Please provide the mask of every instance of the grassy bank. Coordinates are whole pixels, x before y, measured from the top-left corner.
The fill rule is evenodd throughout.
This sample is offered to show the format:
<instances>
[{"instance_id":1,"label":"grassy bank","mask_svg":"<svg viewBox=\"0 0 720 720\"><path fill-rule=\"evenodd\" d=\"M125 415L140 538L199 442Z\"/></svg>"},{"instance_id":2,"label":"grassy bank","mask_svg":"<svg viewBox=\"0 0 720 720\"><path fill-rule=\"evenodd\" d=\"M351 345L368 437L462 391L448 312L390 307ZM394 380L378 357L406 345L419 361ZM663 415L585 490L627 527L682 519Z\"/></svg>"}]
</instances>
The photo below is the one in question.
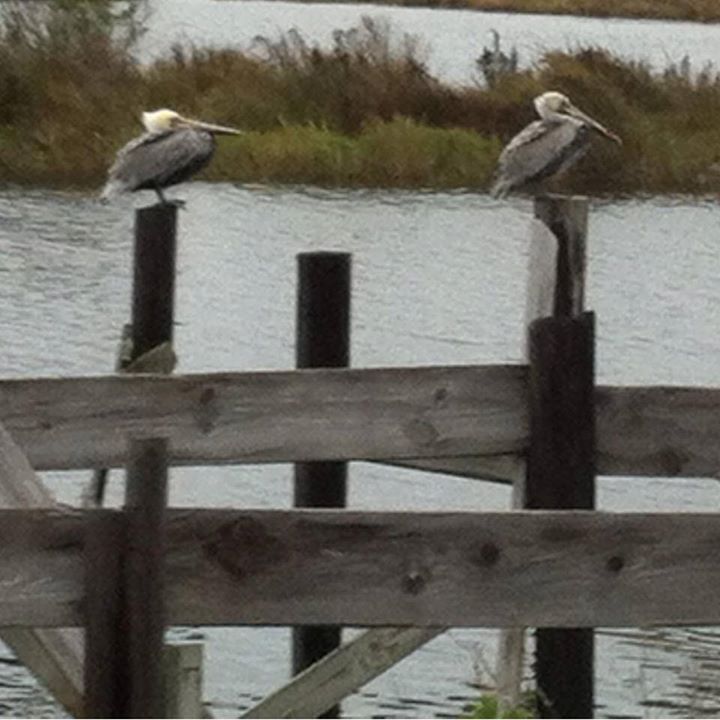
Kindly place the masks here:
<instances>
[{"instance_id":1,"label":"grassy bank","mask_svg":"<svg viewBox=\"0 0 720 720\"><path fill-rule=\"evenodd\" d=\"M142 110L168 106L188 115L246 128L246 136L224 139L206 178L254 182L283 182L376 187L487 187L502 144L533 117L531 97L551 87L568 93L578 105L620 134L626 142L622 148L601 141L564 182L566 187L590 193L685 192L720 191L720 78L710 70L693 77L686 65L655 75L642 65L628 64L594 48L570 54L549 52L533 70L500 74L490 86L447 87L428 74L419 44L371 21L335 35L335 47L325 52L310 46L295 32L276 41L260 41L251 52L181 49L148 67L140 67L130 58L128 32L111 31L95 17L77 13L82 0L74 0L72 13L58 8L42 17L18 19L0 36L0 182L58 186L99 187L117 148L140 130L137 118Z\"/></svg>"},{"instance_id":2,"label":"grassy bank","mask_svg":"<svg viewBox=\"0 0 720 720\"><path fill-rule=\"evenodd\" d=\"M647 19L679 20L699 22L720 22L720 6L716 0L374 0L381 4L409 6L460 8L482 11L570 15L594 17L613 17Z\"/></svg>"}]
</instances>

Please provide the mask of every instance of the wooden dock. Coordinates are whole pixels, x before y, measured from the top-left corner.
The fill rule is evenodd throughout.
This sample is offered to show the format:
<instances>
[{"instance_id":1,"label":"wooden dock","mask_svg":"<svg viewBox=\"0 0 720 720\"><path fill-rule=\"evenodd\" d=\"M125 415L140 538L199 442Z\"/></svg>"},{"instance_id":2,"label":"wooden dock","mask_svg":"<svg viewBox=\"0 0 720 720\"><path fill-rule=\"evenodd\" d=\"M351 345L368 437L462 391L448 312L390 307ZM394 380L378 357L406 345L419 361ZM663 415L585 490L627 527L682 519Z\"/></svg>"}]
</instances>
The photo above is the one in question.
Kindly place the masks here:
<instances>
[{"instance_id":1,"label":"wooden dock","mask_svg":"<svg viewBox=\"0 0 720 720\"><path fill-rule=\"evenodd\" d=\"M523 628L537 628L537 710L542 717L593 717L593 628L720 623L720 559L716 551L720 514L610 513L594 510L595 476L717 477L720 461L720 388L598 386L595 382L595 317L584 304L587 204L583 199L545 198L535 202L527 299L527 359L523 364L349 369L349 256L330 271L347 303L340 319L310 328L323 301L300 322L298 368L286 371L168 375L158 371L89 377L0 380L0 476L14 499L0 503L0 631L39 651L19 655L74 714L101 717L152 717L178 711L179 691L168 677L162 636L167 625L285 625L311 629L298 634L296 678L247 713L246 717L304 717L333 713L341 699L450 626L516 628L505 635L503 696L511 698L518 671ZM507 512L361 512L343 508L346 464L361 460L514 485L515 508ZM169 466L296 462L298 492L293 510L166 508ZM138 214L133 342L140 359L171 340L174 264L157 260L174 254L175 208L155 207ZM123 509L54 507L33 471L127 468L126 502ZM70 642L72 660L60 678L46 659ZM342 626L370 627L363 636L337 647ZM183 672L198 686L198 652ZM197 692L187 703L182 716L198 716ZM86 628L85 649L68 628ZM155 325L145 320L161 306ZM303 290L306 300L318 279Z\"/></svg>"}]
</instances>

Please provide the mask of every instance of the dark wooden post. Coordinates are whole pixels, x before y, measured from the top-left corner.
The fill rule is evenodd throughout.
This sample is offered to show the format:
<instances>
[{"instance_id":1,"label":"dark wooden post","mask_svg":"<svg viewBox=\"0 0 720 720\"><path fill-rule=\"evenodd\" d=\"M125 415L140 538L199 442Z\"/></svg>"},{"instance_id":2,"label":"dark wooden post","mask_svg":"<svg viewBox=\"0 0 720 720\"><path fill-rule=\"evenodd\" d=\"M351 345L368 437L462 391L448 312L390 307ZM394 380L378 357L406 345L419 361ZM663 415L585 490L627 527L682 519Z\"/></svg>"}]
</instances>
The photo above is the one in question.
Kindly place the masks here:
<instances>
[{"instance_id":1,"label":"dark wooden post","mask_svg":"<svg viewBox=\"0 0 720 720\"><path fill-rule=\"evenodd\" d=\"M584 312L585 243L587 228L587 201L579 198L545 197L535 201L535 216L556 238L556 254L550 287L554 292L545 293L552 306L540 309L540 318L530 323L528 338L529 373L530 440L524 491L524 506L530 509L594 509L595 500L594 315ZM538 628L536 635L535 673L538 692L538 713L540 717L569 718L592 718L594 702L594 636L592 628L572 629Z\"/></svg>"},{"instance_id":2,"label":"dark wooden post","mask_svg":"<svg viewBox=\"0 0 720 720\"><path fill-rule=\"evenodd\" d=\"M318 252L298 254L298 279L296 345L296 364L298 368L329 367L347 367L349 363L351 254ZM347 466L345 462L304 462L295 464L294 505L298 507L344 507L346 503L346 488ZM314 626L310 627L294 627L293 633L292 670L297 674L339 646L341 641L341 628L334 626ZM340 707L335 706L320 717L338 717Z\"/></svg>"},{"instance_id":3,"label":"dark wooden post","mask_svg":"<svg viewBox=\"0 0 720 720\"><path fill-rule=\"evenodd\" d=\"M126 688L128 684L124 666L123 589L123 560L126 543L126 519L123 514L115 511L97 510L90 515L86 530L85 551L85 618L84 699L84 717L107 718L122 718L128 715Z\"/></svg>"},{"instance_id":4,"label":"dark wooden post","mask_svg":"<svg viewBox=\"0 0 720 720\"><path fill-rule=\"evenodd\" d=\"M130 441L130 460L127 471L125 510L127 517L127 538L124 567L125 596L124 600L125 648L126 675L128 679L128 718L165 717L163 665L163 653L165 622L164 591L165 511L167 500L167 441L163 439L135 439Z\"/></svg>"},{"instance_id":5,"label":"dark wooden post","mask_svg":"<svg viewBox=\"0 0 720 720\"><path fill-rule=\"evenodd\" d=\"M163 342L172 341L173 333L177 206L157 204L137 210L135 223L134 274L132 309L132 359L137 358Z\"/></svg>"},{"instance_id":6,"label":"dark wooden post","mask_svg":"<svg viewBox=\"0 0 720 720\"><path fill-rule=\"evenodd\" d=\"M117 372L123 371L140 356L165 342L172 342L174 317L174 298L176 250L177 206L157 204L137 210L135 218L135 235L131 322L123 327L121 341L115 368ZM109 469L101 468L94 471L93 476L84 494L84 507L98 507L102 505Z\"/></svg>"}]
</instances>

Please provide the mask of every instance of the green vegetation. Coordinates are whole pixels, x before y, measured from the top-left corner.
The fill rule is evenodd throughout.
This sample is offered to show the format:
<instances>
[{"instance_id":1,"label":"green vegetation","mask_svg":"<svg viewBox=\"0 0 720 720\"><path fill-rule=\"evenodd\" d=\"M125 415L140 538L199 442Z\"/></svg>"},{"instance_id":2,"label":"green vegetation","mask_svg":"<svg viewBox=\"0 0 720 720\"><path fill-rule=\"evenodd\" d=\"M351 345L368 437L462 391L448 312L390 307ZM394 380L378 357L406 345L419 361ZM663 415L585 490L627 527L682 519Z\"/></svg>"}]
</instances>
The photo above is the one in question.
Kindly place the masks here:
<instances>
[{"instance_id":1,"label":"green vegetation","mask_svg":"<svg viewBox=\"0 0 720 720\"><path fill-rule=\"evenodd\" d=\"M139 0L120 19L109 15L110 0L57 0L51 5L18 2L0 25L0 182L83 187L99 187L118 147L141 130L138 121L141 110L167 106L186 114L247 129L247 135L221 139L219 152L204 177L212 179L385 187L487 187L501 146L533 117L532 97L549 88L564 91L582 108L623 137L623 148L598 140L589 156L563 182L574 190L599 194L616 193L712 192L720 188L720 77L712 68L694 75L686 62L656 75L643 65L625 62L599 49L589 48L570 53L548 52L533 69L500 73L488 86L451 87L436 80L427 71L422 49L414 39L395 35L384 25L365 18L360 27L335 32L333 48L321 51L292 31L277 40L260 40L252 52L177 47L169 56L143 68L133 61L130 50L140 28L133 13L143 12Z\"/></svg>"},{"instance_id":2,"label":"green vegetation","mask_svg":"<svg viewBox=\"0 0 720 720\"><path fill-rule=\"evenodd\" d=\"M495 695L487 694L483 694L478 701L469 706L464 717L471 720L514 719L532 718L535 717L534 711L535 695L534 691L523 692L522 702L517 706L501 711L498 705L498 701Z\"/></svg>"}]
</instances>

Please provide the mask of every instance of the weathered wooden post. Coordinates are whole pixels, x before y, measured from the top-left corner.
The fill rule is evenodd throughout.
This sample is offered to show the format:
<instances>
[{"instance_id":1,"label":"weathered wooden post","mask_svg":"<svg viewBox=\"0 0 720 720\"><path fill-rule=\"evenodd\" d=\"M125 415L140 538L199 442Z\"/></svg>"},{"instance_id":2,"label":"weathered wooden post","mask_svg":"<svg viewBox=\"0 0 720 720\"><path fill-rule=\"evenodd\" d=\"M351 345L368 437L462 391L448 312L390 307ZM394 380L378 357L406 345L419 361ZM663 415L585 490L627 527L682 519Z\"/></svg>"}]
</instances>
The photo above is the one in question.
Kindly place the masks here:
<instances>
[{"instance_id":1,"label":"weathered wooden post","mask_svg":"<svg viewBox=\"0 0 720 720\"><path fill-rule=\"evenodd\" d=\"M584 197L568 198L559 195L535 199L529 252L525 318L527 332L524 356L528 360L531 324L537 319L581 314L584 306L588 204ZM523 628L512 628L501 631L497 668L497 689L500 709L508 710L520 704L524 661L525 632ZM512 507L517 508L525 507L525 491L527 466L513 473Z\"/></svg>"},{"instance_id":2,"label":"weathered wooden post","mask_svg":"<svg viewBox=\"0 0 720 720\"><path fill-rule=\"evenodd\" d=\"M530 436L523 504L530 509L594 509L595 503L594 321L593 313L583 313L586 238L587 232L587 201L582 198L545 197L535 200L535 219L549 230L557 241L554 281L540 281L535 294L552 302L551 315L543 311L541 299L537 308L539 318L530 323L528 337ZM593 718L594 688L594 637L592 629L564 629L538 628L536 636L535 669L540 717L571 718Z\"/></svg>"},{"instance_id":3,"label":"weathered wooden post","mask_svg":"<svg viewBox=\"0 0 720 720\"><path fill-rule=\"evenodd\" d=\"M127 657L129 677L128 710L130 717L161 717L165 715L163 665L164 610L163 601L163 577L164 517L167 500L167 442L162 439L131 440L126 485L125 510L128 516L128 542L125 560L125 606L127 614ZM157 204L139 209L136 214L131 332L132 342L131 355L134 360L173 340L177 213L176 205Z\"/></svg>"},{"instance_id":4,"label":"weathered wooden post","mask_svg":"<svg viewBox=\"0 0 720 720\"><path fill-rule=\"evenodd\" d=\"M348 367L350 358L350 322L351 254L328 251L298 254L298 278L296 344L296 364L298 368ZM345 507L347 464L343 462L303 462L295 464L294 502L295 507ZM337 648L341 641L341 628L334 626L316 626L312 627L295 627L293 631L292 674L297 674ZM340 708L336 705L320 717L338 717Z\"/></svg>"},{"instance_id":5,"label":"weathered wooden post","mask_svg":"<svg viewBox=\"0 0 720 720\"><path fill-rule=\"evenodd\" d=\"M127 536L124 560L124 602L126 635L125 639L128 718L165 717L163 662L163 651L165 624L164 581L165 512L167 501L167 441L163 439L132 439L130 443L130 459L127 472L125 510L127 517Z\"/></svg>"},{"instance_id":6,"label":"weathered wooden post","mask_svg":"<svg viewBox=\"0 0 720 720\"><path fill-rule=\"evenodd\" d=\"M167 441L163 439L130 439L125 512L96 510L91 516L86 537L86 602L85 717L140 718L165 717L163 662L163 645L165 625L164 590L164 520L167 495Z\"/></svg>"},{"instance_id":7,"label":"weathered wooden post","mask_svg":"<svg viewBox=\"0 0 720 720\"><path fill-rule=\"evenodd\" d=\"M171 373L175 364L175 358L172 348L174 313L174 297L176 253L177 206L158 204L137 210L135 218L135 232L131 323L124 325L115 366L116 372L154 372ZM83 495L83 505L88 508L102 506L108 474L107 468L95 469L90 482Z\"/></svg>"},{"instance_id":8,"label":"weathered wooden post","mask_svg":"<svg viewBox=\"0 0 720 720\"><path fill-rule=\"evenodd\" d=\"M103 648L88 646L85 675L89 693L86 705L100 716L121 717L161 717L165 715L163 666L164 610L163 590L164 520L167 498L167 440L138 438L129 441L125 507L126 533L122 553L122 567L119 576L109 575L106 579L107 585L116 582L119 599L109 600L109 619L88 619L88 644L94 638L103 638L115 648L115 660L111 671L101 672L90 665L103 656ZM171 344L173 329L177 210L176 206L159 204L141 209L136 212L130 357L141 360L159 348ZM90 554L91 565L98 566L97 556ZM97 542L102 542L102 535L97 535Z\"/></svg>"}]
</instances>

